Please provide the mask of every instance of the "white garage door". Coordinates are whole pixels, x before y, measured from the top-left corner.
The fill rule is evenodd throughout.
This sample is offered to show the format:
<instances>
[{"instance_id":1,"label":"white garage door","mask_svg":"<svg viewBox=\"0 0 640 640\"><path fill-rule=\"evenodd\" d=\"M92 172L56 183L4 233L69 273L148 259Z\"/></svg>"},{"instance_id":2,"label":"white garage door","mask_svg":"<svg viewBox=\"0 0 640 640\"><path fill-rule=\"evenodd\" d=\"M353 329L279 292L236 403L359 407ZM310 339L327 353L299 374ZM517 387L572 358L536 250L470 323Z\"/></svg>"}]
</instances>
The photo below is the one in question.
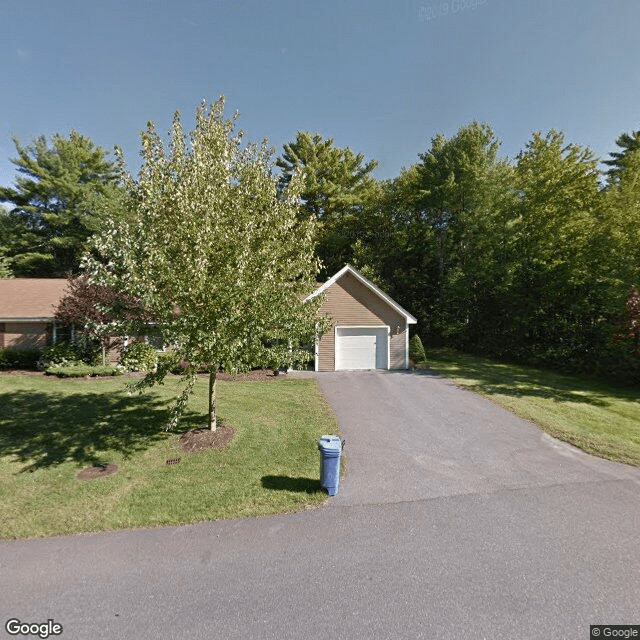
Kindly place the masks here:
<instances>
[{"instance_id":1,"label":"white garage door","mask_svg":"<svg viewBox=\"0 0 640 640\"><path fill-rule=\"evenodd\" d=\"M387 337L388 327L373 328L349 327L338 327L336 331L335 358L335 370L364 369L388 369L388 354Z\"/></svg>"}]
</instances>

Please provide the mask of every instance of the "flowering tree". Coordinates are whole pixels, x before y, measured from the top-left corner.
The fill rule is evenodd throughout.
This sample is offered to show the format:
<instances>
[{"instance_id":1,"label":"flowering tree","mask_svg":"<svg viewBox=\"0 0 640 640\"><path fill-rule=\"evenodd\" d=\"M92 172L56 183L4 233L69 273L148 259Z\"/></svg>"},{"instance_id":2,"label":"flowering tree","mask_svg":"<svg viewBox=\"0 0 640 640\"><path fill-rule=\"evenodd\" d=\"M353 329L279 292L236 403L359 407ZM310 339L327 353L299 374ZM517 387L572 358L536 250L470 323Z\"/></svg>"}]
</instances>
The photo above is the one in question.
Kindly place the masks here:
<instances>
[{"instance_id":1,"label":"flowering tree","mask_svg":"<svg viewBox=\"0 0 640 640\"><path fill-rule=\"evenodd\" d=\"M184 375L185 387L177 401L171 426L175 426L191 392L199 369L209 371L209 428L216 430L216 376L219 371L233 374L272 363L276 357L284 366L304 359L303 344L313 341L320 302L303 303L304 296L314 289L315 277L320 265L314 256L313 220L297 218L301 181L296 176L280 195L273 172L272 150L265 143L241 148L242 132L233 135L235 119L223 119L224 97L210 105L203 101L196 113L196 127L189 137L185 137L178 112L174 118L168 151L151 122L142 136L143 164L137 181L125 174L128 196L126 216L114 217L111 227L93 237L94 256L84 261L93 281L134 297L154 320L156 333L172 348L176 359L188 362ZM138 385L140 389L162 381L174 364L166 359ZM132 336L145 333L144 327L128 320L121 331Z\"/></svg>"}]
</instances>

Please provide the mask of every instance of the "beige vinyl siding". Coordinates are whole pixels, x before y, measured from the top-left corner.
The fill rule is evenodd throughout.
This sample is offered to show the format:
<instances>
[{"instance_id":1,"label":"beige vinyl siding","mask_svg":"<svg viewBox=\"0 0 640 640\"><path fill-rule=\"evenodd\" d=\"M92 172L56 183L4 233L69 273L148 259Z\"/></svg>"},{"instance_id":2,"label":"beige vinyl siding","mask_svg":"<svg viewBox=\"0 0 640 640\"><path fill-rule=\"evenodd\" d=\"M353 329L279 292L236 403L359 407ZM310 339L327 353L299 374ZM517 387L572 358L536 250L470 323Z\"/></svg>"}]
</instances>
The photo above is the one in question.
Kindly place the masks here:
<instances>
[{"instance_id":1,"label":"beige vinyl siding","mask_svg":"<svg viewBox=\"0 0 640 640\"><path fill-rule=\"evenodd\" d=\"M320 338L318 349L319 357L318 371L335 371L335 326L389 326L391 333L389 346L390 352L390 368L405 368L404 357L406 320L375 293L348 272L325 291L326 299L319 313L333 317L332 328Z\"/></svg>"},{"instance_id":2,"label":"beige vinyl siding","mask_svg":"<svg viewBox=\"0 0 640 640\"><path fill-rule=\"evenodd\" d=\"M407 326L405 317L399 316L400 320L400 326L392 326L391 331L389 353L390 365L390 369L402 369L406 368L407 364L405 361L406 337Z\"/></svg>"},{"instance_id":3,"label":"beige vinyl siding","mask_svg":"<svg viewBox=\"0 0 640 640\"><path fill-rule=\"evenodd\" d=\"M32 323L8 322L4 322L4 348L11 348L26 349L41 348L47 345L47 324L36 322Z\"/></svg>"}]
</instances>

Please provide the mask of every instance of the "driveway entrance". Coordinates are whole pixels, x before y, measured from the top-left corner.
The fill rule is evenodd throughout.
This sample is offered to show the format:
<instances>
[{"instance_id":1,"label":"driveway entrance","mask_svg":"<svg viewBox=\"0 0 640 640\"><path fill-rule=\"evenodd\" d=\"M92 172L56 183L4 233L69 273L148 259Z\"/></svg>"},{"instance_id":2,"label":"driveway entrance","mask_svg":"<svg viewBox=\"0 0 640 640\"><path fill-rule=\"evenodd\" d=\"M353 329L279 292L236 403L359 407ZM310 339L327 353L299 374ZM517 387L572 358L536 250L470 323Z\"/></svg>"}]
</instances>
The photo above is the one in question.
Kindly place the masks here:
<instances>
[{"instance_id":1,"label":"driveway entrance","mask_svg":"<svg viewBox=\"0 0 640 640\"><path fill-rule=\"evenodd\" d=\"M347 470L338 495L331 502L335 504L379 504L475 493L486 494L505 489L516 489L607 480L634 480L640 484L640 470L594 457L548 436L533 424L519 418L478 395L459 388L446 379L424 372L397 371L326 372L317 376L320 387L335 411L346 444Z\"/></svg>"}]
</instances>

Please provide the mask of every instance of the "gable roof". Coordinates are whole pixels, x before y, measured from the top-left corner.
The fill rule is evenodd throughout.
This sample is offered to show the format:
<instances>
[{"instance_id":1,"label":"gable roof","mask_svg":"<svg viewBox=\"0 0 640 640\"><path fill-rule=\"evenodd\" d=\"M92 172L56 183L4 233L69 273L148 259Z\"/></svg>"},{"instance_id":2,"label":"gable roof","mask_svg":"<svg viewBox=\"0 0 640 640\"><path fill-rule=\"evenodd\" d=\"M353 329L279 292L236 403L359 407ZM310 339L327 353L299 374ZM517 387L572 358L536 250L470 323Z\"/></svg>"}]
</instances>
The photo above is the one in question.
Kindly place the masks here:
<instances>
[{"instance_id":1,"label":"gable roof","mask_svg":"<svg viewBox=\"0 0 640 640\"><path fill-rule=\"evenodd\" d=\"M347 273L351 274L363 284L376 294L390 306L401 315L405 317L408 324L417 324L417 319L403 308L374 284L355 269L348 264L308 296L305 300L309 300L322 293L336 282L340 278Z\"/></svg>"},{"instance_id":2,"label":"gable roof","mask_svg":"<svg viewBox=\"0 0 640 640\"><path fill-rule=\"evenodd\" d=\"M12 279L0 279L0 321L23 320L34 320L49 321L53 319L56 307L64 296L68 281L60 278L45 279L37 278L14 278Z\"/></svg>"}]
</instances>

